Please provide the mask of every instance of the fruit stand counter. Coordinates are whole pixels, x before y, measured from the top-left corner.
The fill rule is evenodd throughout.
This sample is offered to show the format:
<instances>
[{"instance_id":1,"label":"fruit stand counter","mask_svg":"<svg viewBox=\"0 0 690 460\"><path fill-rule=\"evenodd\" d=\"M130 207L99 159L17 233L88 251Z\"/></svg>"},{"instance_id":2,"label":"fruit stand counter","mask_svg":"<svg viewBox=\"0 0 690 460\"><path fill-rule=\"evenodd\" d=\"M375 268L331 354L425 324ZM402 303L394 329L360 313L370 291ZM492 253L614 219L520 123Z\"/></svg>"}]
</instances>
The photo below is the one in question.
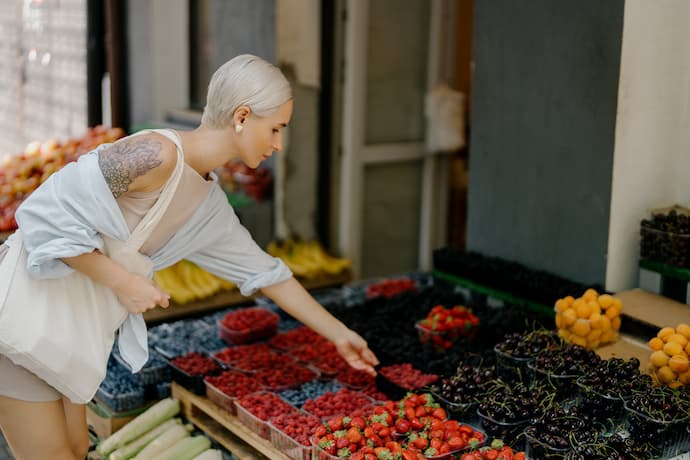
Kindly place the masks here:
<instances>
[{"instance_id":1,"label":"fruit stand counter","mask_svg":"<svg viewBox=\"0 0 690 460\"><path fill-rule=\"evenodd\" d=\"M218 406L205 397L196 395L173 382L171 387L172 391L172 397L180 401L183 413L187 419L213 439L229 450L240 460L263 459L267 458L273 460L289 460L288 456L276 448L268 441L252 431L226 410Z\"/></svg>"},{"instance_id":2,"label":"fruit stand counter","mask_svg":"<svg viewBox=\"0 0 690 460\"><path fill-rule=\"evenodd\" d=\"M183 304L172 303L168 309L158 308L144 312L144 319L148 322L155 322L166 321L191 315L249 302L251 302L251 298L241 295L237 289L230 291L226 291L220 292L208 298ZM351 281L352 275L350 271L346 271L338 275L317 278L312 280L300 280L306 290L311 290L339 286Z\"/></svg>"}]
</instances>

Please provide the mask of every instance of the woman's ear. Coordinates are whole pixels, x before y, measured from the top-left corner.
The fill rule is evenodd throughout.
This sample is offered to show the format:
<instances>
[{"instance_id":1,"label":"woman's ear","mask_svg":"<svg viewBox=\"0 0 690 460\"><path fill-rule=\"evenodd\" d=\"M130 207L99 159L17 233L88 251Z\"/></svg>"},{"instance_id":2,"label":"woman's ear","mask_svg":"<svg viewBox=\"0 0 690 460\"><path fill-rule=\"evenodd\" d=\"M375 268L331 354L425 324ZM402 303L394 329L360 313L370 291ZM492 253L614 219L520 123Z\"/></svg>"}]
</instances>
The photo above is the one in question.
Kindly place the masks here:
<instances>
[{"instance_id":1,"label":"woman's ear","mask_svg":"<svg viewBox=\"0 0 690 460\"><path fill-rule=\"evenodd\" d=\"M233 124L236 126L242 126L245 122L247 118L251 115L251 109L247 106L239 106L235 111L233 115Z\"/></svg>"}]
</instances>

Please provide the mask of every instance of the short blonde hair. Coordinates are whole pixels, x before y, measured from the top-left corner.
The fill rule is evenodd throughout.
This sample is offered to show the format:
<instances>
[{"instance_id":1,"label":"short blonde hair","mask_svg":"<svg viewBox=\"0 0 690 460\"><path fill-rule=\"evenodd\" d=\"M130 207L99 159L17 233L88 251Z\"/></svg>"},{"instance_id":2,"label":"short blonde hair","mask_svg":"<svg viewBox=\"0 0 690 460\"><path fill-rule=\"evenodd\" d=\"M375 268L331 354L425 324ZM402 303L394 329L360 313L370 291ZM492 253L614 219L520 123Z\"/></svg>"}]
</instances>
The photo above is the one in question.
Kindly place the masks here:
<instances>
[{"instance_id":1,"label":"short blonde hair","mask_svg":"<svg viewBox=\"0 0 690 460\"><path fill-rule=\"evenodd\" d=\"M207 96L207 101L201 120L202 125L211 128L222 128L231 124L233 115L236 109L241 106L246 105L258 116L269 116L293 97L291 86L281 70L272 64L254 55L244 54L236 57L222 65L213 75L209 84Z\"/></svg>"}]
</instances>

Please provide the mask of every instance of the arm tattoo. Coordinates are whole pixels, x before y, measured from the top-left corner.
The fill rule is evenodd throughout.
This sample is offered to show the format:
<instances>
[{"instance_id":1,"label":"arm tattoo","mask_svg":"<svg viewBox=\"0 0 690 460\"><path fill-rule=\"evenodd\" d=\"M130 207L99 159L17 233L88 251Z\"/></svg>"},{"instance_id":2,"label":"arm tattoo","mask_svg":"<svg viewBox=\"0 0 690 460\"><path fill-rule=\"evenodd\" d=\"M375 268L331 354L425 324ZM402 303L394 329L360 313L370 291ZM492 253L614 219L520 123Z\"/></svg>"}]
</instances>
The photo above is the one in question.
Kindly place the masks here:
<instances>
[{"instance_id":1,"label":"arm tattoo","mask_svg":"<svg viewBox=\"0 0 690 460\"><path fill-rule=\"evenodd\" d=\"M161 142L142 138L130 138L116 143L99 153L99 165L105 179L113 195L117 198L127 191L136 178L159 166L162 162L158 155L161 149Z\"/></svg>"}]
</instances>

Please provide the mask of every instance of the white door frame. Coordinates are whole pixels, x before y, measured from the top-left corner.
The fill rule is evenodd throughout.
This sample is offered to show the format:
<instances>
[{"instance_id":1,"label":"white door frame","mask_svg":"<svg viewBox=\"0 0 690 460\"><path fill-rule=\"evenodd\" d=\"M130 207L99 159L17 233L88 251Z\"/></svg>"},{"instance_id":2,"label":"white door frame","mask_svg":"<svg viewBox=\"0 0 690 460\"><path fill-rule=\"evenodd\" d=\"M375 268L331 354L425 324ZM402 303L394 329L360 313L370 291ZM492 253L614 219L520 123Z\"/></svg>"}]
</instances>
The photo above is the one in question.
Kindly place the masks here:
<instances>
[{"instance_id":1,"label":"white door frame","mask_svg":"<svg viewBox=\"0 0 690 460\"><path fill-rule=\"evenodd\" d=\"M365 145L364 133L367 53L369 14L369 0L345 0L346 14L344 64L342 144L339 219L340 224L339 241L340 253L351 258L353 275L356 280L361 274L362 229L363 219L363 181L364 169L367 165L424 159L421 198L419 257L419 269L428 270L431 266L431 254L434 246L445 243L445 226L447 211L447 168L441 166L446 159L427 154L424 141L418 142ZM431 4L427 90L433 87L439 79L440 71L443 61L443 22L452 0L433 0Z\"/></svg>"}]
</instances>

